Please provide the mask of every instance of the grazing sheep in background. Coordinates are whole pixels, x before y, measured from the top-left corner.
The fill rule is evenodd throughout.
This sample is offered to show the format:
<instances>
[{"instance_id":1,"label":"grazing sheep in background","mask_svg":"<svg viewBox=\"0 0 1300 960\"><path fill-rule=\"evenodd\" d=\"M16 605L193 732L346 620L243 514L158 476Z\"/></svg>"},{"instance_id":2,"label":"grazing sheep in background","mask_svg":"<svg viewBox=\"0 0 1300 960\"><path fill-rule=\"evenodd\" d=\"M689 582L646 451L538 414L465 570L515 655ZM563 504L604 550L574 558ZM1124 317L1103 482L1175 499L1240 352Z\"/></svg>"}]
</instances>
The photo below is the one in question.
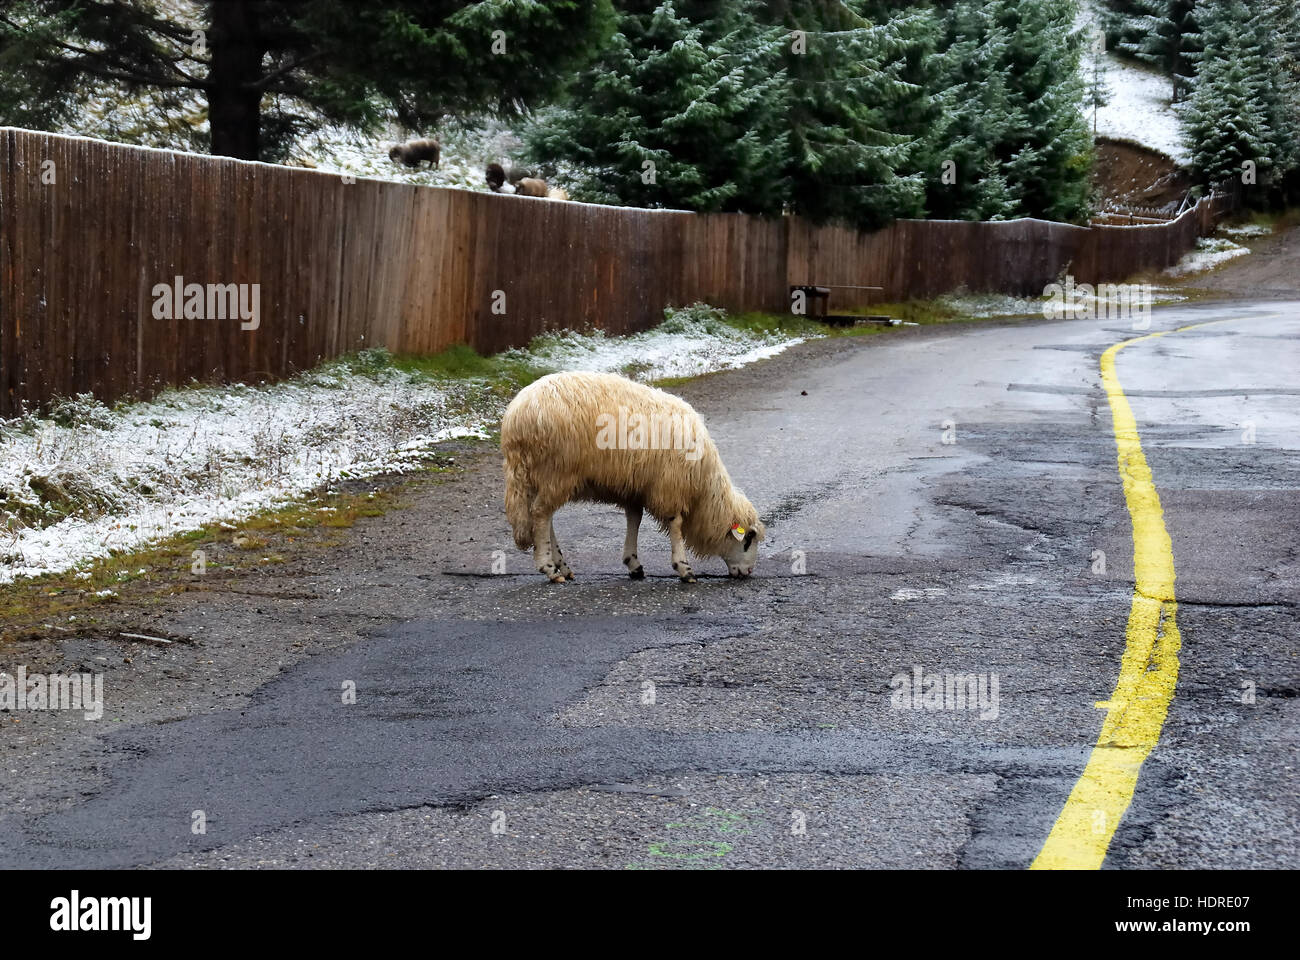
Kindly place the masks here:
<instances>
[{"instance_id":1,"label":"grazing sheep in background","mask_svg":"<svg viewBox=\"0 0 1300 960\"><path fill-rule=\"evenodd\" d=\"M435 139L422 139L409 141L404 144L394 144L389 151L390 160L399 161L409 167L418 167L421 162L429 161L435 168L439 166L440 156L440 142Z\"/></svg>"},{"instance_id":2,"label":"grazing sheep in background","mask_svg":"<svg viewBox=\"0 0 1300 960\"><path fill-rule=\"evenodd\" d=\"M548 186L544 180L528 177L520 179L516 185L516 193L519 195L545 198L547 196Z\"/></svg>"},{"instance_id":3,"label":"grazing sheep in background","mask_svg":"<svg viewBox=\"0 0 1300 960\"><path fill-rule=\"evenodd\" d=\"M508 175L500 163L488 163L485 172L485 179L490 190L497 193L514 194L566 201L570 198L567 191L560 187L549 187L544 180L527 176L515 176L522 171L518 168L512 168Z\"/></svg>"},{"instance_id":4,"label":"grazing sheep in background","mask_svg":"<svg viewBox=\"0 0 1300 960\"><path fill-rule=\"evenodd\" d=\"M522 178L537 178L537 174L532 168L517 165L510 161L510 167L507 174L507 178L511 184L517 185Z\"/></svg>"},{"instance_id":5,"label":"grazing sheep in background","mask_svg":"<svg viewBox=\"0 0 1300 960\"><path fill-rule=\"evenodd\" d=\"M644 569L637 556L637 534L644 510L670 535L673 568L683 582L695 582L686 554L687 548L698 557L721 556L733 577L750 576L756 564L757 546L766 533L751 502L733 484L703 423L688 403L672 395L613 374L569 372L548 375L521 390L506 410L500 429L504 459L506 512L519 550L533 549L537 569L555 583L574 578L554 537L553 514L564 504L576 500L613 504L625 510L627 522L623 561L632 579L644 578Z\"/></svg>"},{"instance_id":6,"label":"grazing sheep in background","mask_svg":"<svg viewBox=\"0 0 1300 960\"><path fill-rule=\"evenodd\" d=\"M514 185L506 183L507 177L501 164L493 162L488 164L485 173L485 178L490 190L499 193L515 193Z\"/></svg>"}]
</instances>

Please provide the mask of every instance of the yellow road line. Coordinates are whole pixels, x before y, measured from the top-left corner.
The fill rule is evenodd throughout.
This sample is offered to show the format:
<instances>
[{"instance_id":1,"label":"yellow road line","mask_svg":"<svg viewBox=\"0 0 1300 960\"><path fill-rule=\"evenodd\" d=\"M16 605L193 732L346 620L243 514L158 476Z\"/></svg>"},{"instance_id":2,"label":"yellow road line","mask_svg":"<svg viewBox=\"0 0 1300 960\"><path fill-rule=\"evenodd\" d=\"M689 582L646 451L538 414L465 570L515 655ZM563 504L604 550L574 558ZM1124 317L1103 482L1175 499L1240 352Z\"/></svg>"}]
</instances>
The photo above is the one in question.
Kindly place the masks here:
<instances>
[{"instance_id":1,"label":"yellow road line","mask_svg":"<svg viewBox=\"0 0 1300 960\"><path fill-rule=\"evenodd\" d=\"M1132 801L1140 768L1158 740L1177 681L1181 640L1176 622L1175 575L1172 544L1163 519L1161 503L1141 447L1134 415L1116 374L1115 359L1120 349L1173 333L1227 321L1219 320L1149 334L1117 343L1103 353L1100 363L1102 383L1111 409L1119 472L1132 524L1135 584L1119 677L1110 700L1096 704L1108 712L1088 762L1031 869L1100 869L1117 825Z\"/></svg>"}]
</instances>

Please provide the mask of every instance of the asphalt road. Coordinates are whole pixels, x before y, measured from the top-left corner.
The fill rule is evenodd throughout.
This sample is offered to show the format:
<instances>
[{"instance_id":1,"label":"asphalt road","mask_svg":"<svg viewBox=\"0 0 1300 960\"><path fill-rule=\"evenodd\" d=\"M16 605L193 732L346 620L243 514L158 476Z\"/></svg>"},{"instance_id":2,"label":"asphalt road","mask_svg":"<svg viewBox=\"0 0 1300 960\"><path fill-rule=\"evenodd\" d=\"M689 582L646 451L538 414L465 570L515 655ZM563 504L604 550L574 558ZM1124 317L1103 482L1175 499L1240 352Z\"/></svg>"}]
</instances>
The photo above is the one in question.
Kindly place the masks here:
<instances>
[{"instance_id":1,"label":"asphalt road","mask_svg":"<svg viewBox=\"0 0 1300 960\"><path fill-rule=\"evenodd\" d=\"M649 869L768 867L1026 868L1038 854L1092 753L1125 652L1135 550L1098 361L1107 346L1137 335L1125 321L1072 320L927 328L857 341L814 342L747 369L702 379L678 390L703 414L731 472L769 523L756 577L680 585L669 569L667 538L647 524L640 542L649 579L631 582L621 571L622 518L608 508L569 506L555 523L577 581L549 585L511 545L502 510L498 454L466 449L460 477L417 489L409 508L359 525L333 554L298 558L247 588L180 596L168 608L132 610L141 631L194 638L192 643L122 650L84 638L25 650L33 668L106 670L106 720L30 714L0 739L0 866L599 867ZM1223 320L1126 347L1116 365L1163 508L1177 575L1180 669L1167 717L1104 859L1106 868L1294 867L1300 859L1297 495L1300 479L1300 303L1277 300L1156 309L1152 331ZM917 676L975 675L980 702L938 705L897 692ZM725 574L720 560L696 572Z\"/></svg>"}]
</instances>

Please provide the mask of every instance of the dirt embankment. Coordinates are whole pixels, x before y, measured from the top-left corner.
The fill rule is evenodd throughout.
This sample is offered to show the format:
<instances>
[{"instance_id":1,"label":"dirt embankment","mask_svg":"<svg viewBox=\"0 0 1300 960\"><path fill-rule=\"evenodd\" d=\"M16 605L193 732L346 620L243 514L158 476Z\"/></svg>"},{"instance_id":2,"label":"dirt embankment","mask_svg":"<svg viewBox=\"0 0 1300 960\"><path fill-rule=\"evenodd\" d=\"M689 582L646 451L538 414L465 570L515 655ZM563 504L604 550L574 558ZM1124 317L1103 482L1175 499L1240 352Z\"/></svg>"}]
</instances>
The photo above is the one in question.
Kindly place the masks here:
<instances>
[{"instance_id":1,"label":"dirt embankment","mask_svg":"<svg viewBox=\"0 0 1300 960\"><path fill-rule=\"evenodd\" d=\"M1176 212L1192 183L1189 175L1177 167L1173 160L1158 151L1127 142L1099 138L1097 142L1097 159L1093 178L1102 210L1164 211L1170 215Z\"/></svg>"},{"instance_id":2,"label":"dirt embankment","mask_svg":"<svg viewBox=\"0 0 1300 960\"><path fill-rule=\"evenodd\" d=\"M1267 297L1300 298L1300 225L1295 223L1295 217L1278 222L1272 235L1247 241L1253 253L1231 261L1210 273L1189 278L1188 285L1228 295L1258 298Z\"/></svg>"},{"instance_id":3,"label":"dirt embankment","mask_svg":"<svg viewBox=\"0 0 1300 960\"><path fill-rule=\"evenodd\" d=\"M1125 223L1128 213L1158 217L1175 213L1192 185L1191 176L1164 153L1136 144L1102 137L1097 140L1097 159L1093 180L1098 193L1100 210L1123 211L1125 216L1107 216L1100 214L1093 219L1103 222ZM1212 271L1187 277L1174 284L1229 296L1274 297L1300 297L1300 213L1279 219L1271 236L1253 238L1232 237L1234 241L1251 247L1252 255L1234 260Z\"/></svg>"}]
</instances>

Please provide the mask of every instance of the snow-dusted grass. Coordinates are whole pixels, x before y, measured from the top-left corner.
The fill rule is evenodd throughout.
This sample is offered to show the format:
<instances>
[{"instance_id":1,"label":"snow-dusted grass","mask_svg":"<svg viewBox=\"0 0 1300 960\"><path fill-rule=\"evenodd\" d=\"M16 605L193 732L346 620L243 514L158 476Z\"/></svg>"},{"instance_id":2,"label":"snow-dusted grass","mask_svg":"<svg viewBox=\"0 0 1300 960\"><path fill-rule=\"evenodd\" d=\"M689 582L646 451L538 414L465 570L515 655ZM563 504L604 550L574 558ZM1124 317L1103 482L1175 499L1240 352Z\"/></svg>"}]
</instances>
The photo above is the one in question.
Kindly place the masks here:
<instances>
[{"instance_id":1,"label":"snow-dusted grass","mask_svg":"<svg viewBox=\"0 0 1300 960\"><path fill-rule=\"evenodd\" d=\"M520 133L529 121L521 119L509 122L488 117L467 119L464 123L449 122L440 130L428 131L426 135L439 139L441 147L440 165L437 169L424 164L412 169L388 158L390 144L407 139L408 135L395 126L378 136L359 136L345 129L326 127L295 147L291 161L295 165L308 166L322 171L417 185L460 188L486 191L485 170L488 163L497 162L506 167L519 164L524 149ZM566 164L559 164L548 182L558 186L571 182Z\"/></svg>"},{"instance_id":2,"label":"snow-dusted grass","mask_svg":"<svg viewBox=\"0 0 1300 960\"><path fill-rule=\"evenodd\" d=\"M1219 226L1219 232L1233 238L1252 238L1270 235L1274 232L1272 226L1254 223L1231 226Z\"/></svg>"},{"instance_id":3,"label":"snow-dusted grass","mask_svg":"<svg viewBox=\"0 0 1300 960\"><path fill-rule=\"evenodd\" d=\"M1177 265L1167 268L1164 272L1165 276L1180 277L1206 271L1233 259L1250 253L1249 249L1225 238L1213 237L1198 239L1195 248L1183 256Z\"/></svg>"},{"instance_id":4,"label":"snow-dusted grass","mask_svg":"<svg viewBox=\"0 0 1300 960\"><path fill-rule=\"evenodd\" d=\"M510 125L487 117L461 125L450 123L441 130L427 132L441 141L440 167L422 164L413 169L388 158L390 145L417 136L392 125L376 135L361 135L343 128L325 127L295 144L286 164L359 177L418 185L487 190L484 173L487 162L507 162L519 156L522 143ZM58 132L133 143L191 153L208 130L203 105L196 97L178 117L169 117L165 123L147 111L142 104L123 98L91 97L75 124L69 124Z\"/></svg>"},{"instance_id":5,"label":"snow-dusted grass","mask_svg":"<svg viewBox=\"0 0 1300 960\"><path fill-rule=\"evenodd\" d=\"M172 535L224 522L230 524L338 481L416 469L427 462L437 444L456 437L484 437L494 428L519 377L547 369L606 370L651 380L734 368L778 353L801 339L776 332L752 333L727 324L723 312L699 305L669 313L661 327L629 337L566 333L539 338L531 347L484 360L464 351L473 360L467 367L462 357L396 360L377 350L329 364L288 381L266 385L199 386L167 391L154 399L110 409L85 396L59 402L46 417L28 416L0 423L0 582L68 569Z\"/></svg>"},{"instance_id":6,"label":"snow-dusted grass","mask_svg":"<svg viewBox=\"0 0 1300 960\"><path fill-rule=\"evenodd\" d=\"M1023 298L1000 294L961 292L939 296L935 301L938 306L957 315L974 318L990 318L1000 316L1027 316L1041 313L1042 300L1037 298Z\"/></svg>"},{"instance_id":7,"label":"snow-dusted grass","mask_svg":"<svg viewBox=\"0 0 1300 960\"><path fill-rule=\"evenodd\" d=\"M778 331L758 332L741 329L726 322L725 312L700 304L670 312L664 323L650 331L623 337L609 337L598 331L591 333L565 332L538 338L524 351L513 351L503 355L508 358L527 359L551 369L615 372L647 381L694 376L714 371L737 368L775 355L805 339Z\"/></svg>"},{"instance_id":8,"label":"snow-dusted grass","mask_svg":"<svg viewBox=\"0 0 1300 960\"><path fill-rule=\"evenodd\" d=\"M458 384L443 385L387 367L335 364L308 375L276 385L200 387L169 391L152 400L111 410L86 397L65 404L50 418L25 417L0 426L0 581L68 568L80 561L139 546L164 536L243 517L336 480L417 468L435 444L454 437L482 436L492 422L482 415L463 412Z\"/></svg>"},{"instance_id":9,"label":"snow-dusted grass","mask_svg":"<svg viewBox=\"0 0 1300 960\"><path fill-rule=\"evenodd\" d=\"M1174 302L1187 298L1170 288L1151 285L1132 284L1127 286L1123 301L1097 296L1095 292L1085 295L1074 289L1067 305L1050 298L1024 298L998 294L977 294L963 293L940 296L934 302L939 308L962 317L977 318L1045 316L1050 319L1084 316L1110 316L1121 303L1125 308L1144 309L1156 304Z\"/></svg>"},{"instance_id":10,"label":"snow-dusted grass","mask_svg":"<svg viewBox=\"0 0 1300 960\"><path fill-rule=\"evenodd\" d=\"M1048 319L1062 319L1127 316L1146 311L1161 303L1174 303L1187 299L1187 295L1165 286L1150 284L1101 284L1109 289L1102 291L1097 284L1074 285L1074 277L1066 277L1066 286L1070 294L1038 301L1040 312Z\"/></svg>"}]
</instances>

